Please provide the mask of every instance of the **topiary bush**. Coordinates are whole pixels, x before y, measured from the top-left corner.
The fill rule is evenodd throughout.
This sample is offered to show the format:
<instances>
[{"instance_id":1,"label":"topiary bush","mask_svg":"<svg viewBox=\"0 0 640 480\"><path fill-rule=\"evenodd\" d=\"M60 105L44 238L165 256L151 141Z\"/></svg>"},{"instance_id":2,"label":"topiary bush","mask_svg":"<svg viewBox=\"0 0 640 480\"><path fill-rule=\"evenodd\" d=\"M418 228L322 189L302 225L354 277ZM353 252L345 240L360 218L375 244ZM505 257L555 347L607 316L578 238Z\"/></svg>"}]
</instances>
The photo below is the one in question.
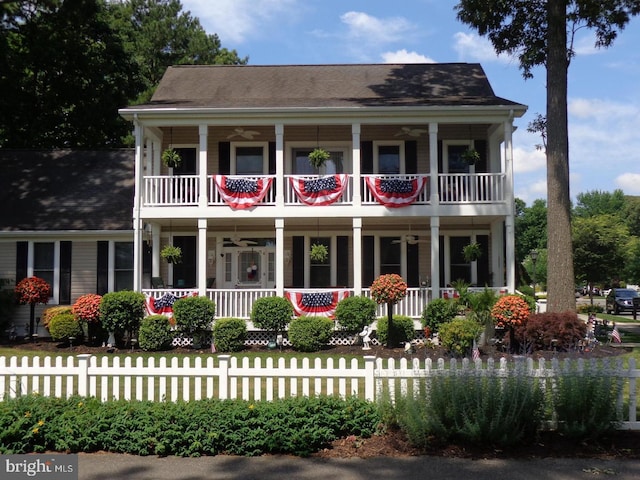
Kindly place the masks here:
<instances>
[{"instance_id":1,"label":"topiary bush","mask_svg":"<svg viewBox=\"0 0 640 480\"><path fill-rule=\"evenodd\" d=\"M215 303L207 297L195 296L190 296L177 299L173 305L173 316L179 331L188 334L211 329L215 314Z\"/></svg>"},{"instance_id":2,"label":"topiary bush","mask_svg":"<svg viewBox=\"0 0 640 480\"><path fill-rule=\"evenodd\" d=\"M354 296L350 297L346 297L337 304L335 312L335 318L340 328L349 332L356 332L360 331L366 326L371 324L376 318L377 303L373 300L367 297L361 296Z\"/></svg>"},{"instance_id":3,"label":"topiary bush","mask_svg":"<svg viewBox=\"0 0 640 480\"><path fill-rule=\"evenodd\" d=\"M464 356L470 353L473 345L473 341L479 336L482 330L482 326L475 320L467 318L456 318L449 322L441 325L439 331L439 339L442 346L455 356Z\"/></svg>"},{"instance_id":4,"label":"topiary bush","mask_svg":"<svg viewBox=\"0 0 640 480\"><path fill-rule=\"evenodd\" d=\"M72 314L72 306L54 306L45 309L42 314L42 318L41 319L44 327L48 329L51 319L56 316L60 314Z\"/></svg>"},{"instance_id":5,"label":"topiary bush","mask_svg":"<svg viewBox=\"0 0 640 480\"><path fill-rule=\"evenodd\" d=\"M70 338L80 339L82 337L83 333L81 326L72 313L61 313L50 319L49 326L49 332L53 341L64 341Z\"/></svg>"},{"instance_id":6,"label":"topiary bush","mask_svg":"<svg viewBox=\"0 0 640 480\"><path fill-rule=\"evenodd\" d=\"M293 307L289 301L282 297L272 296L257 299L253 304L250 317L252 322L258 328L266 330L277 335L279 332L283 332L291 321L293 314Z\"/></svg>"},{"instance_id":7,"label":"topiary bush","mask_svg":"<svg viewBox=\"0 0 640 480\"><path fill-rule=\"evenodd\" d=\"M291 321L288 332L288 337L294 349L306 352L312 352L320 350L330 340L334 327L334 323L331 319L321 316L300 316Z\"/></svg>"},{"instance_id":8,"label":"topiary bush","mask_svg":"<svg viewBox=\"0 0 640 480\"><path fill-rule=\"evenodd\" d=\"M441 324L449 322L454 319L458 312L458 306L457 301L440 298L431 300L423 311L421 318L422 325L429 328L431 332L437 332L439 329Z\"/></svg>"},{"instance_id":9,"label":"topiary bush","mask_svg":"<svg viewBox=\"0 0 640 480\"><path fill-rule=\"evenodd\" d=\"M166 350L170 348L174 335L171 329L170 319L164 315L152 315L144 318L141 323L138 335L138 340L140 348L145 351L155 351Z\"/></svg>"},{"instance_id":10,"label":"topiary bush","mask_svg":"<svg viewBox=\"0 0 640 480\"><path fill-rule=\"evenodd\" d=\"M244 349L247 332L246 322L242 319L236 318L221 318L216 320L213 326L213 336L216 349L220 352L236 352Z\"/></svg>"},{"instance_id":11,"label":"topiary bush","mask_svg":"<svg viewBox=\"0 0 640 480\"><path fill-rule=\"evenodd\" d=\"M522 345L525 352L531 352L537 350L549 350L554 349L565 351L575 348L580 340L585 339L587 326L585 322L578 318L576 312L546 312L531 315L521 324L514 327L514 334L517 341Z\"/></svg>"},{"instance_id":12,"label":"topiary bush","mask_svg":"<svg viewBox=\"0 0 640 480\"><path fill-rule=\"evenodd\" d=\"M410 341L415 338L415 328L413 319L410 317L402 315L394 315L393 319L393 323L397 331L398 338L397 339L398 344ZM388 317L379 317L377 321L377 327L376 334L378 341L382 344L386 344L388 336Z\"/></svg>"},{"instance_id":13,"label":"topiary bush","mask_svg":"<svg viewBox=\"0 0 640 480\"><path fill-rule=\"evenodd\" d=\"M104 329L108 332L113 332L121 334L125 331L132 333L137 331L145 313L145 297L142 293L124 290L125 291L111 292L104 295L100 304L100 320Z\"/></svg>"}]
</instances>

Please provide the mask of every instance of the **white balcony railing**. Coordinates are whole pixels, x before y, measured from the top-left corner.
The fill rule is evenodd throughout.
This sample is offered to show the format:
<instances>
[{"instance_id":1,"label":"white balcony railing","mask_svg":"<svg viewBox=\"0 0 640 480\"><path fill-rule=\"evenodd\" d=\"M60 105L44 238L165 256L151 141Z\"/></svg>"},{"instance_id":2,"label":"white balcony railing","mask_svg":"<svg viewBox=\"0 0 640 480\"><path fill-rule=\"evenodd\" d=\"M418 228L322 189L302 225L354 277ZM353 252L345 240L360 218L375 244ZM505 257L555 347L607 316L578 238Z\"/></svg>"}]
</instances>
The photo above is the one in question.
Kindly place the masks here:
<instances>
[{"instance_id":1,"label":"white balcony railing","mask_svg":"<svg viewBox=\"0 0 640 480\"><path fill-rule=\"evenodd\" d=\"M271 184L264 197L259 203L259 205L275 205L276 201L275 175L266 175L264 176L242 176L244 180L253 181L258 181L262 180L264 182L271 179ZM213 176L208 176L208 202L209 206L227 205L216 184Z\"/></svg>"},{"instance_id":2,"label":"white balcony railing","mask_svg":"<svg viewBox=\"0 0 640 480\"><path fill-rule=\"evenodd\" d=\"M505 193L506 175L502 173L482 173L478 174L438 174L438 180L439 194L441 203L499 203L505 201Z\"/></svg>"},{"instance_id":3,"label":"white balcony railing","mask_svg":"<svg viewBox=\"0 0 640 480\"><path fill-rule=\"evenodd\" d=\"M144 176L144 195L143 200L144 206L197 205L199 196L199 177L196 175L179 175L175 176Z\"/></svg>"}]
</instances>

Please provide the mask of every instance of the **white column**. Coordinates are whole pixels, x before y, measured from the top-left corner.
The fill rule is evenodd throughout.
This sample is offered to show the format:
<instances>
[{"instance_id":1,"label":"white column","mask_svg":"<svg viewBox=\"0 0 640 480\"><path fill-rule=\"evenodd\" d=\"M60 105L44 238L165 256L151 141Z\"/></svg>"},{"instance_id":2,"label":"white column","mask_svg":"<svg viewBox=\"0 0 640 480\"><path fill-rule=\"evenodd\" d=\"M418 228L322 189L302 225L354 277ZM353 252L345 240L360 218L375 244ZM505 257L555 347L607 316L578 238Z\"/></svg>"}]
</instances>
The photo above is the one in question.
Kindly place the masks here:
<instances>
[{"instance_id":1,"label":"white column","mask_svg":"<svg viewBox=\"0 0 640 480\"><path fill-rule=\"evenodd\" d=\"M435 205L439 204L438 183L439 180L438 175L439 174L438 167L438 123L429 123L429 169L430 175L429 179L430 191L430 201L431 205Z\"/></svg>"},{"instance_id":2,"label":"white column","mask_svg":"<svg viewBox=\"0 0 640 480\"><path fill-rule=\"evenodd\" d=\"M160 226L156 224L152 224L152 276L156 277L160 276Z\"/></svg>"},{"instance_id":3,"label":"white column","mask_svg":"<svg viewBox=\"0 0 640 480\"><path fill-rule=\"evenodd\" d=\"M432 217L430 222L431 232L431 279L432 299L439 298L440 296L440 264L439 260L440 256L440 248L439 233L440 221L439 217Z\"/></svg>"},{"instance_id":4,"label":"white column","mask_svg":"<svg viewBox=\"0 0 640 480\"><path fill-rule=\"evenodd\" d=\"M506 231L505 235L506 251L506 279L509 292L515 292L515 235L514 231L515 215L514 183L513 172L513 146L512 142L513 124L513 112L511 112L510 117L504 124L505 136L505 156L506 194L505 198L508 212L505 221Z\"/></svg>"},{"instance_id":5,"label":"white column","mask_svg":"<svg viewBox=\"0 0 640 480\"><path fill-rule=\"evenodd\" d=\"M354 295L359 296L362 292L362 218L353 218L353 262L353 279Z\"/></svg>"},{"instance_id":6,"label":"white column","mask_svg":"<svg viewBox=\"0 0 640 480\"><path fill-rule=\"evenodd\" d=\"M133 223L134 237L134 256L133 261L134 265L133 286L133 290L138 292L141 290L142 280L142 227L140 217L141 199L142 169L144 158L143 146L144 148L143 128L135 118L134 123L135 151L135 163L134 170L135 174L134 193Z\"/></svg>"},{"instance_id":7,"label":"white column","mask_svg":"<svg viewBox=\"0 0 640 480\"><path fill-rule=\"evenodd\" d=\"M206 296L207 259L207 218L202 218L198 220L198 245L197 266L197 270L198 280L197 278L198 292L198 296Z\"/></svg>"},{"instance_id":8,"label":"white column","mask_svg":"<svg viewBox=\"0 0 640 480\"><path fill-rule=\"evenodd\" d=\"M352 124L352 168L353 176L352 180L353 184L353 198L352 200L354 208L361 206L362 199L361 184L361 153L360 148L361 124ZM354 276L356 271L354 270Z\"/></svg>"},{"instance_id":9,"label":"white column","mask_svg":"<svg viewBox=\"0 0 640 480\"><path fill-rule=\"evenodd\" d=\"M503 226L504 222L501 220L491 222L491 256L492 286L506 286L506 281L504 275L505 270L504 251L504 233Z\"/></svg>"},{"instance_id":10,"label":"white column","mask_svg":"<svg viewBox=\"0 0 640 480\"><path fill-rule=\"evenodd\" d=\"M506 284L508 291L512 293L515 292L515 244L514 221L513 216L508 216L505 221L506 260Z\"/></svg>"},{"instance_id":11,"label":"white column","mask_svg":"<svg viewBox=\"0 0 640 480\"><path fill-rule=\"evenodd\" d=\"M199 125L199 148L198 152L199 190L199 200L198 198L199 207L204 208L207 206L208 198L208 194L207 189L208 185L207 176L208 175L207 168L207 153L208 131L208 125Z\"/></svg>"},{"instance_id":12,"label":"white column","mask_svg":"<svg viewBox=\"0 0 640 480\"><path fill-rule=\"evenodd\" d=\"M285 170L284 165L284 125L282 124L275 125L276 147L275 157L276 167L276 177L275 181L276 195L276 206L280 208L284 208L284 197L285 185L284 174ZM280 282L276 283L281 286ZM278 258L282 259L282 255Z\"/></svg>"},{"instance_id":13,"label":"white column","mask_svg":"<svg viewBox=\"0 0 640 480\"><path fill-rule=\"evenodd\" d=\"M275 226L276 270L276 295L281 297L284 296L284 270L285 266L284 249L284 218L275 218Z\"/></svg>"}]
</instances>

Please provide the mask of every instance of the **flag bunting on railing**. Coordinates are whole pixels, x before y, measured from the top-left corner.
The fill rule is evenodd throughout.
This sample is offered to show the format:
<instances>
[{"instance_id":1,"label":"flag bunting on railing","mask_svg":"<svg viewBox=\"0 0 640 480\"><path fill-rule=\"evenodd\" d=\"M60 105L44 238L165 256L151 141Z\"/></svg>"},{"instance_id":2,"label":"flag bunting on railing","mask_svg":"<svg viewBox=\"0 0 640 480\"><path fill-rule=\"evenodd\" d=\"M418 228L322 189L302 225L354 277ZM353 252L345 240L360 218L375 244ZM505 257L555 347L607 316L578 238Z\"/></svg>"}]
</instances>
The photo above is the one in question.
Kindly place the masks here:
<instances>
[{"instance_id":1,"label":"flag bunting on railing","mask_svg":"<svg viewBox=\"0 0 640 480\"><path fill-rule=\"evenodd\" d=\"M297 316L322 316L334 318L335 314L335 310L339 301L349 296L349 290L337 290L326 292L306 292L286 291L285 296L293 305L294 311Z\"/></svg>"},{"instance_id":2,"label":"flag bunting on railing","mask_svg":"<svg viewBox=\"0 0 640 480\"><path fill-rule=\"evenodd\" d=\"M214 181L219 192L224 201L231 207L235 209L245 209L250 208L262 201L269 190L273 179L269 178L259 179L255 180L236 176L214 175Z\"/></svg>"},{"instance_id":3,"label":"flag bunting on railing","mask_svg":"<svg viewBox=\"0 0 640 480\"><path fill-rule=\"evenodd\" d=\"M380 204L393 208L403 207L412 204L420 194L426 183L428 177L424 176L420 176L413 179L403 180L405 179L365 177L365 181L371 193Z\"/></svg>"},{"instance_id":4,"label":"flag bunting on railing","mask_svg":"<svg viewBox=\"0 0 640 480\"><path fill-rule=\"evenodd\" d=\"M313 179L308 179L298 176L290 177L290 183L296 195L301 202L307 205L319 206L332 204L340 198L346 189L348 182L348 174L337 174L335 175L328 175Z\"/></svg>"},{"instance_id":5,"label":"flag bunting on railing","mask_svg":"<svg viewBox=\"0 0 640 480\"><path fill-rule=\"evenodd\" d=\"M147 315L163 315L172 318L173 314L173 305L178 299L185 298L189 296L197 296L197 292L179 297L176 296L171 293L166 293L161 297L156 299L153 296L147 295L145 306Z\"/></svg>"}]
</instances>

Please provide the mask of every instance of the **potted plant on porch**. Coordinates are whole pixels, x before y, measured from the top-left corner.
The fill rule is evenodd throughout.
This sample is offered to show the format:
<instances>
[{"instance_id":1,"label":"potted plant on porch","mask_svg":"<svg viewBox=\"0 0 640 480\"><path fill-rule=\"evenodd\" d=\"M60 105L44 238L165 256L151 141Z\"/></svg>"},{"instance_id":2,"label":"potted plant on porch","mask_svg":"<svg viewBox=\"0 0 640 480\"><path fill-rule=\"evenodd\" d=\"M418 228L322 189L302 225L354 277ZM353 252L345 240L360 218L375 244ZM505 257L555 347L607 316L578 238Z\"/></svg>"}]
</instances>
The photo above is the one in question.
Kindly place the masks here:
<instances>
[{"instance_id":1,"label":"potted plant on porch","mask_svg":"<svg viewBox=\"0 0 640 480\"><path fill-rule=\"evenodd\" d=\"M327 247L323 244L319 243L315 243L311 245L310 256L311 261L315 263L320 263L325 262L328 257L328 251Z\"/></svg>"},{"instance_id":2,"label":"potted plant on porch","mask_svg":"<svg viewBox=\"0 0 640 480\"><path fill-rule=\"evenodd\" d=\"M161 251L160 255L163 259L169 263L178 264L176 263L181 263L182 258L182 253L181 248L171 245L165 245Z\"/></svg>"},{"instance_id":3,"label":"potted plant on porch","mask_svg":"<svg viewBox=\"0 0 640 480\"><path fill-rule=\"evenodd\" d=\"M480 244L476 242L472 242L463 248L463 255L466 261L469 262L477 261L482 254L482 252Z\"/></svg>"},{"instance_id":4,"label":"potted plant on porch","mask_svg":"<svg viewBox=\"0 0 640 480\"><path fill-rule=\"evenodd\" d=\"M474 148L470 148L463 152L461 156L462 160L469 165L475 165L479 160L480 162L480 156L479 152L475 149Z\"/></svg>"},{"instance_id":5,"label":"potted plant on porch","mask_svg":"<svg viewBox=\"0 0 640 480\"><path fill-rule=\"evenodd\" d=\"M179 167L182 161L180 154L176 150L172 148L166 148L162 153L161 157L166 166L170 168L174 168Z\"/></svg>"},{"instance_id":6,"label":"potted plant on porch","mask_svg":"<svg viewBox=\"0 0 640 480\"><path fill-rule=\"evenodd\" d=\"M309 164L315 168L320 168L325 165L326 161L330 158L330 153L322 148L318 147L313 150L308 156Z\"/></svg>"}]
</instances>

